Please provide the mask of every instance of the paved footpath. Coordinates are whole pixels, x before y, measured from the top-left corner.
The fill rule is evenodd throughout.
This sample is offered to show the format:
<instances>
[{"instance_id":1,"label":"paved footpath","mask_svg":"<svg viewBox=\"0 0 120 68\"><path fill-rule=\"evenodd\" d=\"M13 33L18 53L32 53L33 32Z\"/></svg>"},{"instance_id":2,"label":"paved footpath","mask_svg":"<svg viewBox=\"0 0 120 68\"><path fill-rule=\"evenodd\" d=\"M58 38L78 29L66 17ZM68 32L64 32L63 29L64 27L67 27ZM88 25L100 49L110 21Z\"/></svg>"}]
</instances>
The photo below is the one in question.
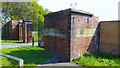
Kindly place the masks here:
<instances>
[{"instance_id":1,"label":"paved footpath","mask_svg":"<svg viewBox=\"0 0 120 68\"><path fill-rule=\"evenodd\" d=\"M1 49L6 48L13 48L26 46L32 46L32 43L21 43L17 44L11 44L7 45L9 44L5 45L1 45L0 48L3 48ZM38 46L38 42L36 42L35 41L34 46Z\"/></svg>"},{"instance_id":2,"label":"paved footpath","mask_svg":"<svg viewBox=\"0 0 120 68\"><path fill-rule=\"evenodd\" d=\"M85 67L80 66L73 63L67 62L59 58L55 57L47 61L43 64L42 65L38 65L34 68L85 68Z\"/></svg>"}]
</instances>

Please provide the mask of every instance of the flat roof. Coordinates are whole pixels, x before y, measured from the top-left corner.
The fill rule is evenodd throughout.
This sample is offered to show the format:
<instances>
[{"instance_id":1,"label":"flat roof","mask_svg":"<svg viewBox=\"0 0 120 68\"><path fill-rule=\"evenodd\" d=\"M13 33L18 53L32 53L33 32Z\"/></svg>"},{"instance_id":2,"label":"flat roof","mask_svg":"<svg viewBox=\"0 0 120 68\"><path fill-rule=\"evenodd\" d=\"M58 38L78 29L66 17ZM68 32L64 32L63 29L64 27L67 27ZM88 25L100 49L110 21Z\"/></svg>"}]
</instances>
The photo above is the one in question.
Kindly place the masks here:
<instances>
[{"instance_id":1,"label":"flat roof","mask_svg":"<svg viewBox=\"0 0 120 68\"><path fill-rule=\"evenodd\" d=\"M93 13L85 11L79 9L75 9L71 8L68 10L72 10L70 11L75 12L84 14L91 15L95 15Z\"/></svg>"},{"instance_id":2,"label":"flat roof","mask_svg":"<svg viewBox=\"0 0 120 68\"><path fill-rule=\"evenodd\" d=\"M69 9L62 10L55 12L53 12L45 15L47 15L51 14L49 15L61 12L73 12L83 14L89 15L93 16L94 14L93 13L81 10L80 9L68 8Z\"/></svg>"},{"instance_id":3,"label":"flat roof","mask_svg":"<svg viewBox=\"0 0 120 68\"><path fill-rule=\"evenodd\" d=\"M107 22L120 22L120 20L113 20L109 21L100 21L100 23Z\"/></svg>"}]
</instances>

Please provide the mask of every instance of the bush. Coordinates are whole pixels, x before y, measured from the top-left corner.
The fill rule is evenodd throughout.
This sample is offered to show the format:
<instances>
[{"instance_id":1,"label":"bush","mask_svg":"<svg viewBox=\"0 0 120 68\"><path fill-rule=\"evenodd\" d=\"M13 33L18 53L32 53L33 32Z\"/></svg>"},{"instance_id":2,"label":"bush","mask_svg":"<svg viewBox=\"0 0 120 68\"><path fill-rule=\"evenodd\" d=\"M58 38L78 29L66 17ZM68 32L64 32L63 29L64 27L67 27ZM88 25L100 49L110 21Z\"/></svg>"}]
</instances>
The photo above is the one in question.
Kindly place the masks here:
<instances>
[{"instance_id":1,"label":"bush","mask_svg":"<svg viewBox=\"0 0 120 68\"><path fill-rule=\"evenodd\" d=\"M80 58L73 60L73 62L79 65L86 66L120 66L120 57L118 56L116 56L111 54L97 53L86 53L82 56L80 56Z\"/></svg>"}]
</instances>

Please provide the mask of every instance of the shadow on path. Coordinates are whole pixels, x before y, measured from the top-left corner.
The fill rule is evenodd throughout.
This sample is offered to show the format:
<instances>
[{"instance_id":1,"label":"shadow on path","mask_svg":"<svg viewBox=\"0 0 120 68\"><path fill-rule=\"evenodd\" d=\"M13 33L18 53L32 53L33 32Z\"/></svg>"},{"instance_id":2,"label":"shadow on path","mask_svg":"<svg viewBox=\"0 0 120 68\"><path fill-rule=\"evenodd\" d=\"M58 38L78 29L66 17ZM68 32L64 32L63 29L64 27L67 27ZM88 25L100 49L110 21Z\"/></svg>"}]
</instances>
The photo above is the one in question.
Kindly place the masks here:
<instances>
[{"instance_id":1,"label":"shadow on path","mask_svg":"<svg viewBox=\"0 0 120 68\"><path fill-rule=\"evenodd\" d=\"M43 63L45 64L41 65L38 65L34 68L86 68L75 64L74 63L65 61L57 57L55 57L51 59Z\"/></svg>"}]
</instances>

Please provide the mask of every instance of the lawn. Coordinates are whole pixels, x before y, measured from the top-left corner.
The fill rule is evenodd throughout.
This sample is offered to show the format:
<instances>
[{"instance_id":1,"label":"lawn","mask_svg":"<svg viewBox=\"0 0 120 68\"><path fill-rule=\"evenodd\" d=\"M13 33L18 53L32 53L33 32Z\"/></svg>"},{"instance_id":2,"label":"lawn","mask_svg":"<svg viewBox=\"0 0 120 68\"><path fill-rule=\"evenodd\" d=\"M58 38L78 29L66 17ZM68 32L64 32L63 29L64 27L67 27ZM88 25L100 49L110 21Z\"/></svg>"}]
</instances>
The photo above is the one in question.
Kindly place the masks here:
<instances>
[{"instance_id":1,"label":"lawn","mask_svg":"<svg viewBox=\"0 0 120 68\"><path fill-rule=\"evenodd\" d=\"M14 60L1 56L0 55L0 59L2 59L2 61L0 61L0 67L1 65L4 66L9 66L7 65L12 66L18 65L18 62Z\"/></svg>"},{"instance_id":2,"label":"lawn","mask_svg":"<svg viewBox=\"0 0 120 68\"><path fill-rule=\"evenodd\" d=\"M80 58L73 60L73 62L79 65L84 66L120 66L120 56L115 56L110 54L98 53L87 53L81 56L80 57Z\"/></svg>"},{"instance_id":3,"label":"lawn","mask_svg":"<svg viewBox=\"0 0 120 68\"><path fill-rule=\"evenodd\" d=\"M52 58L53 57L49 55L44 52L44 48L36 47L38 46L32 47L33 46L28 46L26 47L20 47L22 48L18 47L20 48L16 48L2 49L2 51L3 53L18 57L23 59L24 61L24 65L27 66L35 66L39 64L44 64L42 63ZM8 62L1 65L5 66L16 65L18 65L14 60L14 62L4 57L1 58L3 58L2 61L3 62Z\"/></svg>"},{"instance_id":4,"label":"lawn","mask_svg":"<svg viewBox=\"0 0 120 68\"><path fill-rule=\"evenodd\" d=\"M20 40L1 40L1 45L5 45L12 44L22 43L24 41Z\"/></svg>"},{"instance_id":5,"label":"lawn","mask_svg":"<svg viewBox=\"0 0 120 68\"><path fill-rule=\"evenodd\" d=\"M4 45L15 44L23 43L23 41L21 40L1 40L1 45ZM35 35L34 38L34 42L38 42L38 35Z\"/></svg>"}]
</instances>

